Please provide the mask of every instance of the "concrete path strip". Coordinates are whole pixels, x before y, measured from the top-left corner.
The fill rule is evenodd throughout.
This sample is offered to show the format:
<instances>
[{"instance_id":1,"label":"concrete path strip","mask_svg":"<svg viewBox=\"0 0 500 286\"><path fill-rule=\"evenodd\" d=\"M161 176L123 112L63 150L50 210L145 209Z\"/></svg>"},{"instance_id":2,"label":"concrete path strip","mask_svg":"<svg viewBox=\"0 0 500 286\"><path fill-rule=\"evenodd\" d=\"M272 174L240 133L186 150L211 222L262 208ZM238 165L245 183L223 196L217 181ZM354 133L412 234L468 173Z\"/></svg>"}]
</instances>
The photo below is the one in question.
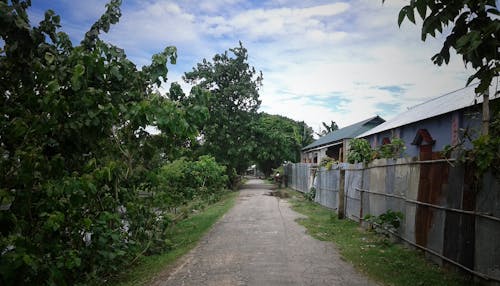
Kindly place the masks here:
<instances>
[{"instance_id":1,"label":"concrete path strip","mask_svg":"<svg viewBox=\"0 0 500 286\"><path fill-rule=\"evenodd\" d=\"M241 191L236 204L212 229L201 241L198 246L185 256L179 264L166 275L160 275L152 285L216 285L220 286L229 285L342 285L377 285L362 275L349 264L343 261L333 244L317 240L306 234L306 229L294 221L301 216L293 211L285 200L269 195L271 189L261 180L250 180Z\"/></svg>"}]
</instances>

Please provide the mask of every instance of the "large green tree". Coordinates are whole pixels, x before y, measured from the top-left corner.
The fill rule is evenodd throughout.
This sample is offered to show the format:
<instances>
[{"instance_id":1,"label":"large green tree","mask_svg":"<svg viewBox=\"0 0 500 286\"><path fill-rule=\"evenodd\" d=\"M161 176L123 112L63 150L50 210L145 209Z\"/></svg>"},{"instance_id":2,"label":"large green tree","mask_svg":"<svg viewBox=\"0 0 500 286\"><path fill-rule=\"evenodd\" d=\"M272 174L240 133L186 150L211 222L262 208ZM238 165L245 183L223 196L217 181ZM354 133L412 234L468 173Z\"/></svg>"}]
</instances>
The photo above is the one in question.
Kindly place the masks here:
<instances>
[{"instance_id":1,"label":"large green tree","mask_svg":"<svg viewBox=\"0 0 500 286\"><path fill-rule=\"evenodd\" d=\"M0 1L0 147L0 285L75 285L105 277L134 261L137 257L154 249L166 247L164 231L170 221L167 215L158 216L158 212L165 211L160 204L152 205L152 199L141 198L140 194L161 192L156 185L159 169L182 154L197 137L197 128L207 115L206 107L187 102L180 104L157 93L156 89L167 78L167 62L176 63L176 47L168 47L152 57L152 63L139 69L127 58L123 50L99 39L99 34L107 31L120 17L120 0L111 0L101 18L93 25L79 45L73 46L67 34L60 31L60 18L50 9L38 26L31 26L27 11L31 1ZM202 91L194 89L192 97L203 97ZM157 135L146 131L150 126L157 127ZM204 158L212 165L211 158Z\"/></svg>"},{"instance_id":2,"label":"large green tree","mask_svg":"<svg viewBox=\"0 0 500 286\"><path fill-rule=\"evenodd\" d=\"M298 122L288 118L278 115L272 115L265 113L260 113L254 122L253 129L253 138L255 145L253 156L258 168L268 177L271 173L273 168L277 168L285 161L296 162L300 161L301 148L313 141L312 133L312 129L307 126L304 122Z\"/></svg>"},{"instance_id":3,"label":"large green tree","mask_svg":"<svg viewBox=\"0 0 500 286\"><path fill-rule=\"evenodd\" d=\"M202 139L202 152L213 155L218 161L226 165L232 184L236 180L235 173L242 173L250 164L253 144L251 140L251 123L260 105L259 95L258 91L262 84L262 73L257 71L248 64L248 52L240 42L239 46L214 56L211 63L205 59L184 76L185 81L210 92L207 104L210 116L201 129Z\"/></svg>"}]
</instances>

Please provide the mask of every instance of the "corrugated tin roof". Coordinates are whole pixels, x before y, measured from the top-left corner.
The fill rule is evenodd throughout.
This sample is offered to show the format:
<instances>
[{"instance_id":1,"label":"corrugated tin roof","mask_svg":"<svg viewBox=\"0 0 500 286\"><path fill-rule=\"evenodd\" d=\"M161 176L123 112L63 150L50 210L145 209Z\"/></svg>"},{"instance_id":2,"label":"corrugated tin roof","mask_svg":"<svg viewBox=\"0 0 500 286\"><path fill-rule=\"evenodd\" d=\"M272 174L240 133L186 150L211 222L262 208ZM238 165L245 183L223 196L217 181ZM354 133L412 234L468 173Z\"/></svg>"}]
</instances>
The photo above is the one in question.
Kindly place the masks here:
<instances>
[{"instance_id":1,"label":"corrugated tin roof","mask_svg":"<svg viewBox=\"0 0 500 286\"><path fill-rule=\"evenodd\" d=\"M414 106L410 108L406 111L399 114L392 119L369 130L356 137L361 138L374 134L389 130L405 125L444 114L483 102L482 97L475 96L474 88L478 85L476 84L443 95ZM492 88L490 91L490 98L494 99L495 92Z\"/></svg>"},{"instance_id":2,"label":"corrugated tin roof","mask_svg":"<svg viewBox=\"0 0 500 286\"><path fill-rule=\"evenodd\" d=\"M378 116L376 116L354 124L329 133L321 137L314 142L301 149L306 150L325 145L348 138L353 138L366 131L384 122L385 120Z\"/></svg>"}]
</instances>

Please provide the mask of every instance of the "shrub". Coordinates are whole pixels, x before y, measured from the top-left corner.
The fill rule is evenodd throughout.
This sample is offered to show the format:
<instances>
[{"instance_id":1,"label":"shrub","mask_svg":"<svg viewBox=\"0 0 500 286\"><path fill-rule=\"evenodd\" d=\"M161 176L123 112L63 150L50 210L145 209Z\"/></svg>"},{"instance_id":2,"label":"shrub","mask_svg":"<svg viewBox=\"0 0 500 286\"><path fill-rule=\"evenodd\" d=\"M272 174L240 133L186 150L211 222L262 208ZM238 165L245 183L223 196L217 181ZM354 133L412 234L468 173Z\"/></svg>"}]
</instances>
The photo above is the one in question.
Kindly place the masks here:
<instances>
[{"instance_id":1,"label":"shrub","mask_svg":"<svg viewBox=\"0 0 500 286\"><path fill-rule=\"evenodd\" d=\"M312 187L309 192L305 193L304 196L308 201L314 201L315 199L316 192L316 188Z\"/></svg>"},{"instance_id":2,"label":"shrub","mask_svg":"<svg viewBox=\"0 0 500 286\"><path fill-rule=\"evenodd\" d=\"M398 229L403 218L403 214L400 212L395 212L391 210L387 210L387 212L380 215L379 216L367 215L364 218L365 221L371 224L372 228L378 233L382 234L388 238L392 232L393 234Z\"/></svg>"},{"instance_id":3,"label":"shrub","mask_svg":"<svg viewBox=\"0 0 500 286\"><path fill-rule=\"evenodd\" d=\"M366 139L362 139L354 138L350 140L349 145L349 150L347 156L347 161L352 164L355 163L368 162L372 160L372 154L373 152L370 145Z\"/></svg>"},{"instance_id":4,"label":"shrub","mask_svg":"<svg viewBox=\"0 0 500 286\"><path fill-rule=\"evenodd\" d=\"M328 157L324 157L320 162L319 166L321 167L325 167L327 170L331 170L334 164L338 163L335 159Z\"/></svg>"},{"instance_id":5,"label":"shrub","mask_svg":"<svg viewBox=\"0 0 500 286\"><path fill-rule=\"evenodd\" d=\"M380 146L377 151L377 157L382 158L397 158L402 156L406 148L405 143L402 139L398 138L391 138L391 143L383 145Z\"/></svg>"},{"instance_id":6,"label":"shrub","mask_svg":"<svg viewBox=\"0 0 500 286\"><path fill-rule=\"evenodd\" d=\"M176 160L169 164L164 165L160 170L158 174L158 185L156 194L158 204L170 207L176 207L185 203L195 198L214 200L219 196L221 192L225 187L228 179L225 167L218 164L212 156L202 156L196 161L190 161L184 158Z\"/></svg>"}]
</instances>

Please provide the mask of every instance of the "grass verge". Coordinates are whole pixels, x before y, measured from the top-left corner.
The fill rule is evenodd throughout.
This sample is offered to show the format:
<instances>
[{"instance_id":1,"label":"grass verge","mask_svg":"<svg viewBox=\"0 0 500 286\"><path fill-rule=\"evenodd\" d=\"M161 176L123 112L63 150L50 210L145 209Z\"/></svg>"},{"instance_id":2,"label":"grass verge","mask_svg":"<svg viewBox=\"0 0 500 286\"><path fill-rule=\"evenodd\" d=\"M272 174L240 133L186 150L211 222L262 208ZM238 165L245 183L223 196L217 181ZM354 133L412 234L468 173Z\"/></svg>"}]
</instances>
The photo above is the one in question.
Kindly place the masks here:
<instances>
[{"instance_id":1,"label":"grass verge","mask_svg":"<svg viewBox=\"0 0 500 286\"><path fill-rule=\"evenodd\" d=\"M376 281L386 285L473 285L480 285L473 282L469 276L462 275L453 270L444 269L428 261L421 251L410 249L400 244L393 244L380 235L361 229L358 223L348 220L339 220L334 212L320 205L306 200L300 192L288 191L292 208L297 212L308 217L297 221L302 225L305 226L309 234L322 241L331 241L336 244L344 260L348 261L360 271Z\"/></svg>"},{"instance_id":2,"label":"grass verge","mask_svg":"<svg viewBox=\"0 0 500 286\"><path fill-rule=\"evenodd\" d=\"M164 269L172 265L182 256L194 248L199 240L213 225L224 214L233 206L239 193L237 192L229 192L224 196L222 200L205 208L205 209L179 222L169 230L168 236L172 243L172 250L162 254L142 257L137 264L109 283L108 285L119 286L145 285Z\"/></svg>"}]
</instances>

